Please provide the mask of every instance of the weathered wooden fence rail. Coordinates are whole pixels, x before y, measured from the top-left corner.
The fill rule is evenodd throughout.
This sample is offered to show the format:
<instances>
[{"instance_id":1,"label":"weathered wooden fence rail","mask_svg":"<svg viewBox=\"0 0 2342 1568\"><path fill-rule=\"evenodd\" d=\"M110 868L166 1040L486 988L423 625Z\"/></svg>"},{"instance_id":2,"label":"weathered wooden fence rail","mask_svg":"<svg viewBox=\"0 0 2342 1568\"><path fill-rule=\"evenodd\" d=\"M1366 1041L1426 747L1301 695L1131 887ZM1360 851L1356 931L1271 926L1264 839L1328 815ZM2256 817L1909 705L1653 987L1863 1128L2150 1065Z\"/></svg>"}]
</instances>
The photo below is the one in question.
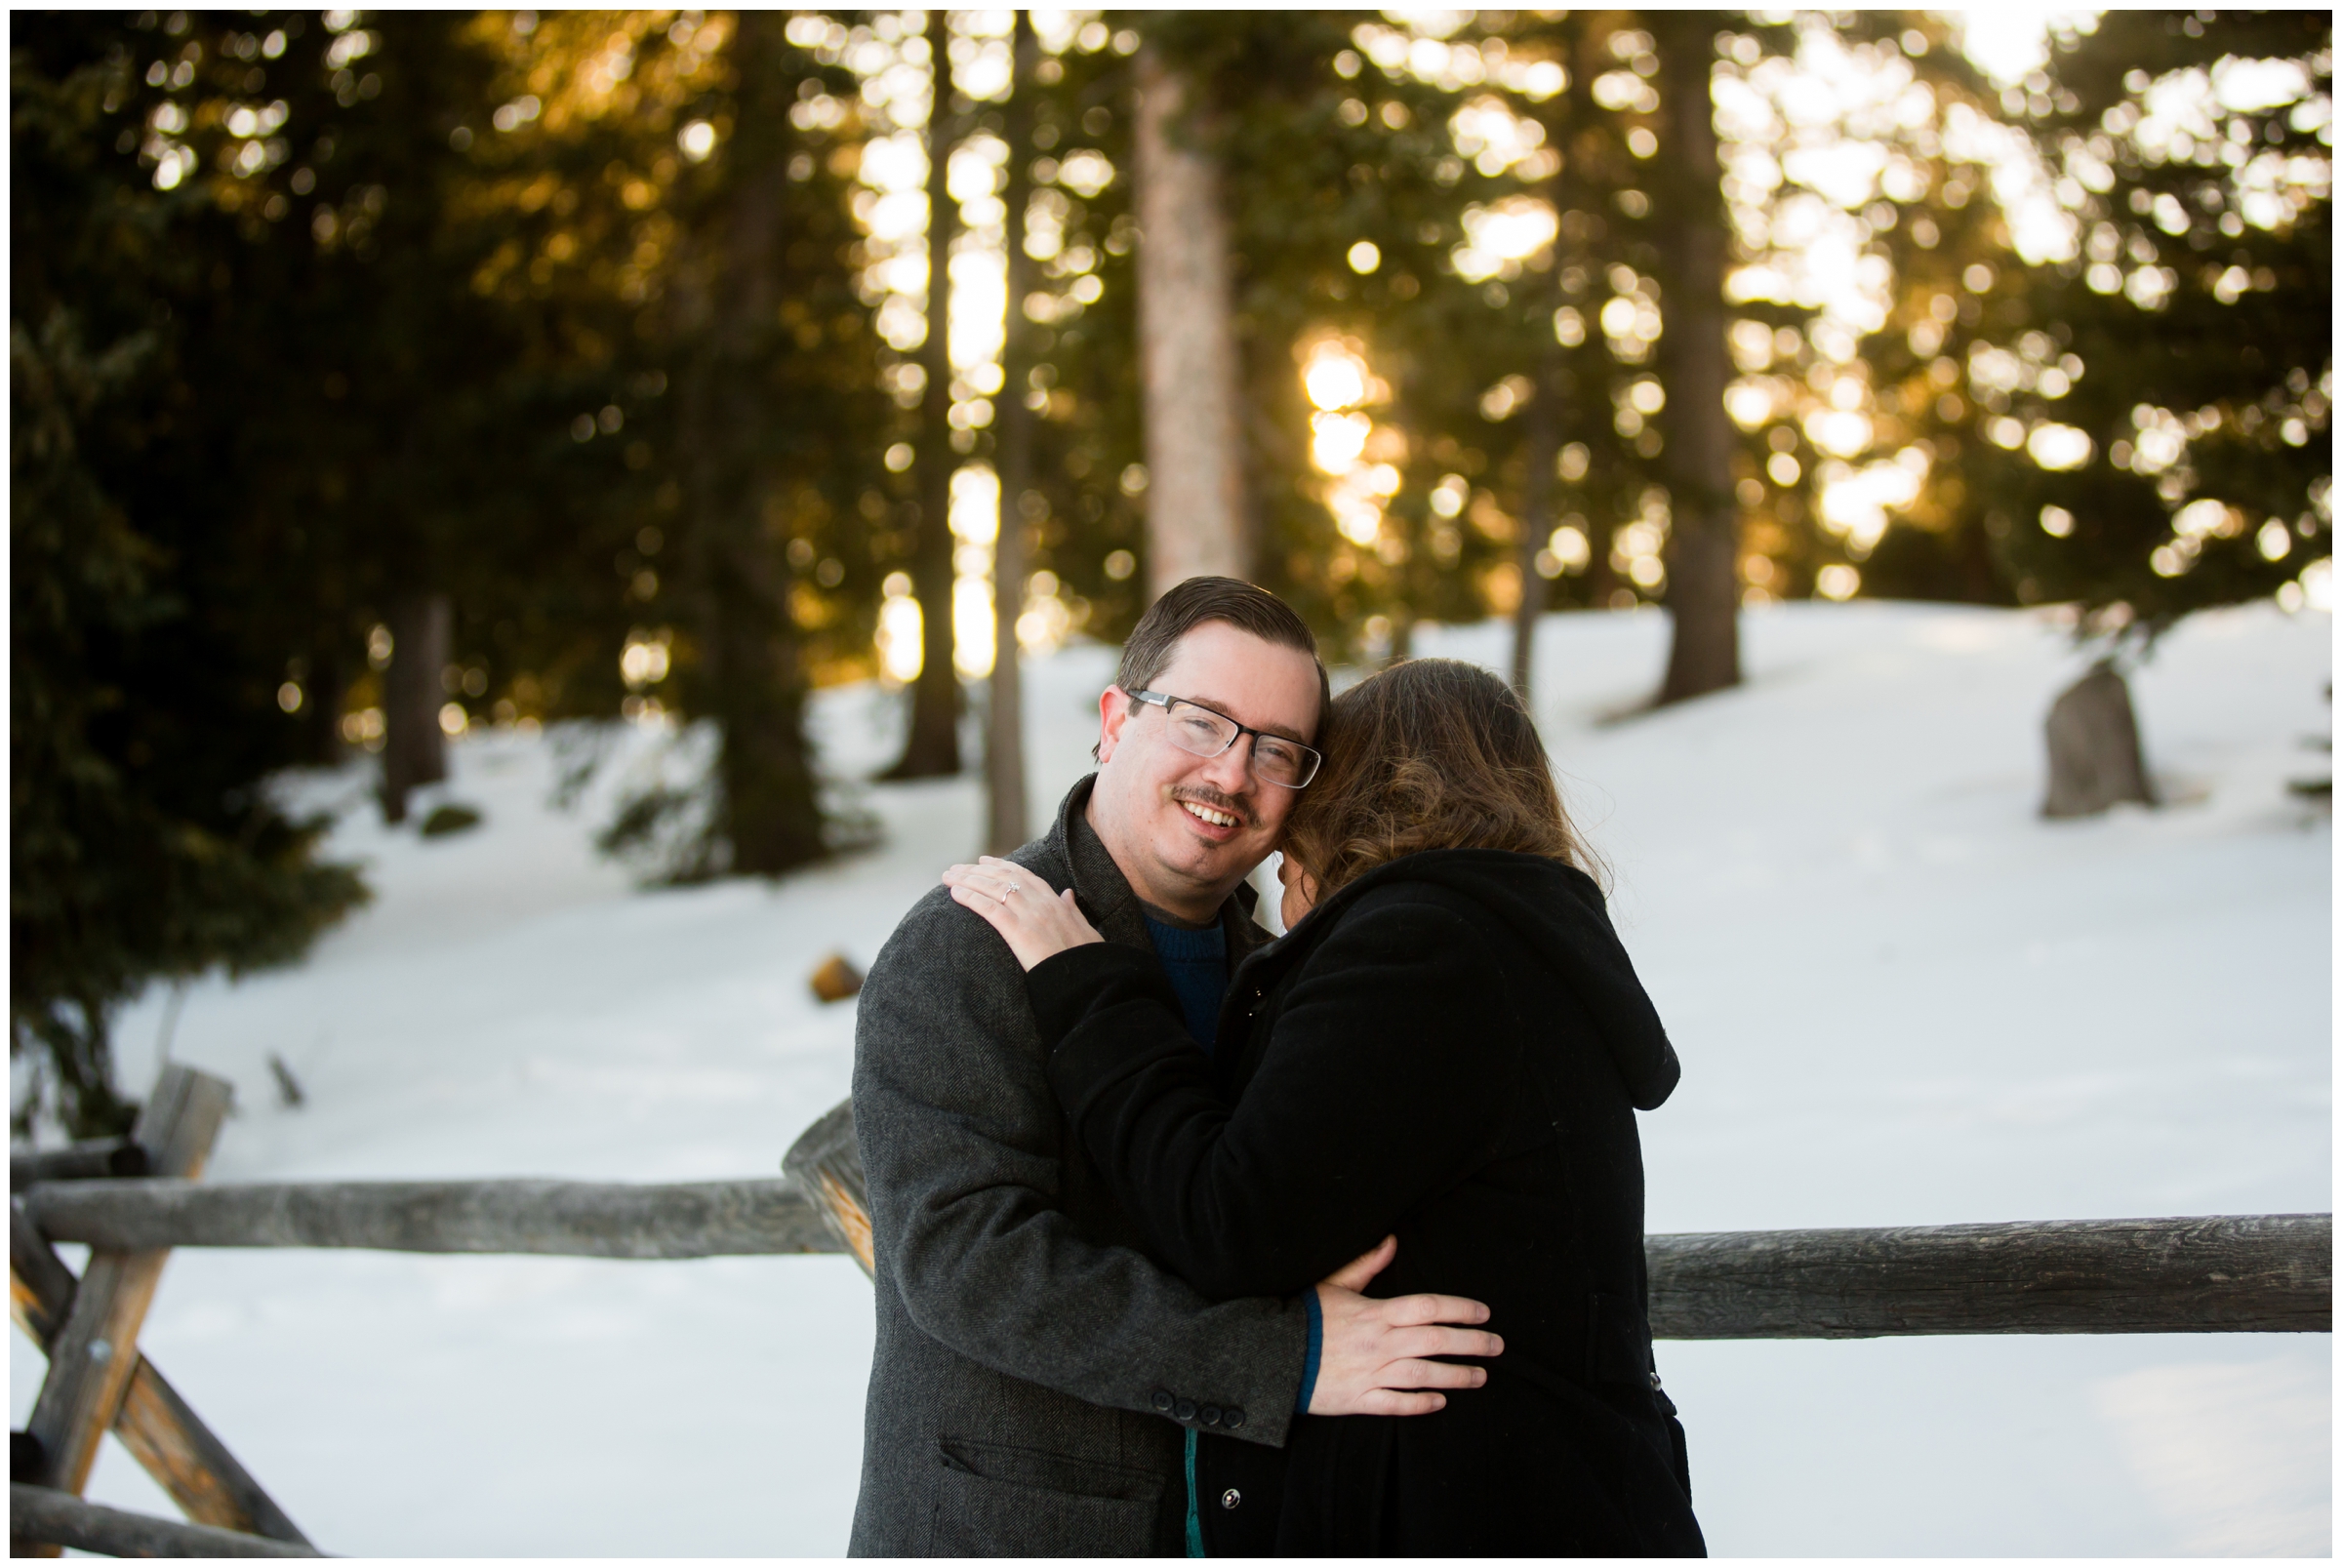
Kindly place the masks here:
<instances>
[{"instance_id":1,"label":"weathered wooden fence rail","mask_svg":"<svg viewBox=\"0 0 2342 1568\"><path fill-rule=\"evenodd\" d=\"M2022 1333L2331 1332L2331 1216L2290 1215L1657 1235L1647 1237L1653 1333L1667 1339L1780 1339ZM20 1200L32 1225L50 1239L128 1252L182 1247L292 1247L657 1259L845 1252L846 1246L791 1182L778 1179L656 1186L520 1181L213 1185L165 1179L64 1183L37 1186Z\"/></svg>"},{"instance_id":2,"label":"weathered wooden fence rail","mask_svg":"<svg viewBox=\"0 0 2342 1568\"><path fill-rule=\"evenodd\" d=\"M1664 1339L1839 1339L1912 1335L2330 1332L2332 1314L2331 1214L2078 1221L1861 1229L1821 1229L1649 1236L1646 1241L1653 1332Z\"/></svg>"},{"instance_id":3,"label":"weathered wooden fence rail","mask_svg":"<svg viewBox=\"0 0 2342 1568\"><path fill-rule=\"evenodd\" d=\"M207 1185L198 1180L229 1101L227 1085L181 1066L166 1070L130 1139L12 1161L12 1316L52 1360L26 1430L12 1435L11 1555L55 1554L60 1546L136 1556L314 1556L315 1548L136 1346L164 1260L175 1247L351 1248L441 1254L523 1254L640 1260L843 1253L871 1267L869 1220L849 1105L810 1127L783 1162L787 1178L650 1186L523 1180ZM2331 1332L2332 1217L2315 1214L1647 1236L1652 1330L1661 1339L1833 1339L1947 1334ZM112 1429L193 1522L158 1519L94 1505L78 1497L104 1430ZM52 1248L58 1241L88 1244L92 1259L78 1280Z\"/></svg>"},{"instance_id":4,"label":"weathered wooden fence rail","mask_svg":"<svg viewBox=\"0 0 2342 1568\"><path fill-rule=\"evenodd\" d=\"M143 1177L151 1174L147 1149L127 1137L82 1142L59 1149L30 1153L12 1152L10 1160L10 1190L21 1191L37 1183L110 1178Z\"/></svg>"},{"instance_id":5,"label":"weathered wooden fence rail","mask_svg":"<svg viewBox=\"0 0 2342 1568\"><path fill-rule=\"evenodd\" d=\"M344 1248L426 1253L528 1254L643 1260L837 1252L843 1250L793 1184L779 1178L670 1185L595 1184L537 1180L215 1185L190 1181L145 1180L65 1183L38 1186L22 1199L28 1218L49 1239L120 1249L185 1247Z\"/></svg>"},{"instance_id":6,"label":"weathered wooden fence rail","mask_svg":"<svg viewBox=\"0 0 2342 1568\"><path fill-rule=\"evenodd\" d=\"M13 1537L115 1556L173 1557L318 1557L324 1555L309 1546L273 1540L232 1530L155 1517L89 1503L74 1494L51 1488L12 1482L10 1493L10 1526Z\"/></svg>"}]
</instances>

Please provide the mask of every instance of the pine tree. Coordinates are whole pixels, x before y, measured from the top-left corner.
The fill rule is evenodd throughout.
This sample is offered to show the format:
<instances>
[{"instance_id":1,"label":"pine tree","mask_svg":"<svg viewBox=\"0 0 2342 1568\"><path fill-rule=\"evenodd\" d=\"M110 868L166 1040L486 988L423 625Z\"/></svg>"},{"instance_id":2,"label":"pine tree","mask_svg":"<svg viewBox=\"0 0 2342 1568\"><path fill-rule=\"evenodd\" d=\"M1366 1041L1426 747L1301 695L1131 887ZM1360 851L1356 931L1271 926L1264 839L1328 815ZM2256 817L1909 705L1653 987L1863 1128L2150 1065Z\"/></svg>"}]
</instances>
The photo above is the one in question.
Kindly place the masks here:
<instances>
[{"instance_id":1,"label":"pine tree","mask_svg":"<svg viewBox=\"0 0 2342 1568\"><path fill-rule=\"evenodd\" d=\"M2003 110L2034 139L2080 233L2075 257L2020 275L2022 320L2006 321L1996 366L2006 406L1984 419L1978 476L2002 564L2024 601L2075 601L2097 628L2155 636L2190 611L2271 595L2330 550L2331 277L2331 18L2323 13L2116 13L2101 18L2094 31L2063 38L2043 72L2004 94ZM2080 370L2053 377L2071 352Z\"/></svg>"},{"instance_id":2,"label":"pine tree","mask_svg":"<svg viewBox=\"0 0 2342 1568\"><path fill-rule=\"evenodd\" d=\"M13 35L12 342L13 1050L45 1053L66 1123L81 1133L119 1127L130 1112L107 1077L107 1021L147 981L287 960L365 894L355 872L315 860L318 824L291 822L270 804L269 774L384 741L381 719L427 742L464 723L659 711L717 721L720 761L669 871L784 870L831 847L801 722L806 637L867 651L880 570L865 524L890 422L865 304L854 295L850 125L805 112L852 74L797 35L824 19L486 14L25 18ZM679 802L651 801L617 826L647 831Z\"/></svg>"},{"instance_id":3,"label":"pine tree","mask_svg":"<svg viewBox=\"0 0 2342 1568\"><path fill-rule=\"evenodd\" d=\"M826 818L801 715L812 662L867 644L879 573L863 531L889 422L867 308L854 293L845 179L853 127L828 128L804 111L851 74L819 57L823 19L575 16L479 20L502 58L494 135L478 132L464 205L490 251L477 275L530 346L494 388L511 425L492 480L503 526L465 550L468 621L492 641L503 677L487 683L489 697L545 717L628 712L712 720L719 740L714 771L700 791L656 790L627 800L604 844L648 852L657 873L684 879L731 870L773 875L828 854L844 826Z\"/></svg>"},{"instance_id":4,"label":"pine tree","mask_svg":"<svg viewBox=\"0 0 2342 1568\"><path fill-rule=\"evenodd\" d=\"M12 1053L39 1052L54 1075L55 1110L75 1135L123 1132L135 1110L111 1081L110 1020L147 981L289 961L366 895L354 870L313 858L319 824L289 821L260 785L266 772L300 758L303 738L251 649L279 619L239 620L216 595L240 556L219 488L202 480L217 435L201 360L207 303L232 275L236 232L198 192L158 189L134 128L148 107L146 72L172 90L194 87L193 63L216 61L181 33L74 14L20 20L12 40ZM15 1106L20 1130L37 1106Z\"/></svg>"}]
</instances>

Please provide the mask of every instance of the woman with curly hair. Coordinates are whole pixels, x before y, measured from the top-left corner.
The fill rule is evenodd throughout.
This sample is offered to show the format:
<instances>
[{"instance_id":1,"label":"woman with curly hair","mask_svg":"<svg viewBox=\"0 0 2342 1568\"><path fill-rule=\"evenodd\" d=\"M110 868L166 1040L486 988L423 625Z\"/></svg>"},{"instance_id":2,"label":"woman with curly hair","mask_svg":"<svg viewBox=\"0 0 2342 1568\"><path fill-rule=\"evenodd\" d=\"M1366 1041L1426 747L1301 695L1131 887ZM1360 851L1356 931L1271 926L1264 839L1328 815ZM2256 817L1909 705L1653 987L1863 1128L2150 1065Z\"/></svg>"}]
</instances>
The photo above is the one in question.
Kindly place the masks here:
<instances>
[{"instance_id":1,"label":"woman with curly hair","mask_svg":"<svg viewBox=\"0 0 2342 1568\"><path fill-rule=\"evenodd\" d=\"M1287 934L1235 971L1210 1054L1192 1039L1166 972L1149 953L1101 942L1073 902L1021 868L992 859L949 873L955 897L995 925L1022 963L1069 1121L1160 1257L1208 1296L1300 1294L1358 1254L1396 1243L1375 1295L1437 1289L1488 1303L1504 1353L1453 1391L1420 1393L1432 1416L1300 1417L1282 1453L1206 1434L1194 1452L1192 1554L1698 1555L1705 1548L1692 1511L1682 1431L1652 1361L1642 1243L1643 1182L1635 1112L1659 1106L1678 1079L1677 1060L1611 925L1530 717L1513 691L1476 665L1427 659L1390 666L1336 699L1320 735L1325 765L1295 804L1280 870Z\"/></svg>"}]
</instances>

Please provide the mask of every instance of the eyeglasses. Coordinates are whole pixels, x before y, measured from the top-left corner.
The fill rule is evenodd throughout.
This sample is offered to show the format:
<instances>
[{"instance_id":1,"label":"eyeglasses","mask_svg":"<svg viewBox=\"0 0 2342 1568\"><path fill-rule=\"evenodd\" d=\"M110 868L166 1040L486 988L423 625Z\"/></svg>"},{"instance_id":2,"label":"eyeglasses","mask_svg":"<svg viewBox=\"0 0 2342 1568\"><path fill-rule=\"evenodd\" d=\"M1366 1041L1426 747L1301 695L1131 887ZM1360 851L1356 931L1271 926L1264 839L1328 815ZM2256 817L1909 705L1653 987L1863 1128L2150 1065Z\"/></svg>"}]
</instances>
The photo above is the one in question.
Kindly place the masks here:
<instances>
[{"instance_id":1,"label":"eyeglasses","mask_svg":"<svg viewBox=\"0 0 2342 1568\"><path fill-rule=\"evenodd\" d=\"M1223 755L1245 734L1254 737L1250 765L1253 775L1267 783L1293 789L1305 787L1316 774L1323 759L1318 751L1286 738L1244 726L1225 715L1191 701L1146 690L1129 694L1133 702L1162 707L1166 717L1169 740L1183 751L1207 759Z\"/></svg>"}]
</instances>

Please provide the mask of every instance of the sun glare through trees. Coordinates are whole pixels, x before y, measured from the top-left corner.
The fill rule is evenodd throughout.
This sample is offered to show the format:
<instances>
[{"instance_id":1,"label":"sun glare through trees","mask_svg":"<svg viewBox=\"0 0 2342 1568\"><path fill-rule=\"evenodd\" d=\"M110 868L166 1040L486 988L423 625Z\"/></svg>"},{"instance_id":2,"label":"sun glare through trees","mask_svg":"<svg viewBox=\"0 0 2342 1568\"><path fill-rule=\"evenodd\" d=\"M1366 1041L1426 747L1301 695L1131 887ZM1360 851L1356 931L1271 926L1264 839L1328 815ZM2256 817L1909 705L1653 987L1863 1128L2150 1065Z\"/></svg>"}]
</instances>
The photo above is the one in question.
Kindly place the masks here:
<instances>
[{"instance_id":1,"label":"sun glare through trees","mask_svg":"<svg viewBox=\"0 0 2342 1568\"><path fill-rule=\"evenodd\" d=\"M2197 609L2269 597L2289 612L2330 607L2330 25L2323 14L1807 12L148 12L20 15L11 26L18 1042L54 1055L82 1126L120 1118L99 1088L109 1011L150 978L285 958L363 895L261 786L283 768L375 757L390 820L474 733L609 718L709 739L706 782L635 800L618 836L671 844L670 877L789 870L858 841L805 737L807 693L859 680L910 694L899 779L956 773L963 721L1016 725L988 696L1003 658L1123 636L1173 561L1243 572L1295 603L1342 663L1407 655L1421 627L1514 617L1518 681L1543 612L1650 612L1671 628L1662 704L1733 685L1742 612L1786 600L1895 597L2039 608L2082 636L2134 654ZM117 918L130 886L169 889L135 920Z\"/></svg>"}]
</instances>

